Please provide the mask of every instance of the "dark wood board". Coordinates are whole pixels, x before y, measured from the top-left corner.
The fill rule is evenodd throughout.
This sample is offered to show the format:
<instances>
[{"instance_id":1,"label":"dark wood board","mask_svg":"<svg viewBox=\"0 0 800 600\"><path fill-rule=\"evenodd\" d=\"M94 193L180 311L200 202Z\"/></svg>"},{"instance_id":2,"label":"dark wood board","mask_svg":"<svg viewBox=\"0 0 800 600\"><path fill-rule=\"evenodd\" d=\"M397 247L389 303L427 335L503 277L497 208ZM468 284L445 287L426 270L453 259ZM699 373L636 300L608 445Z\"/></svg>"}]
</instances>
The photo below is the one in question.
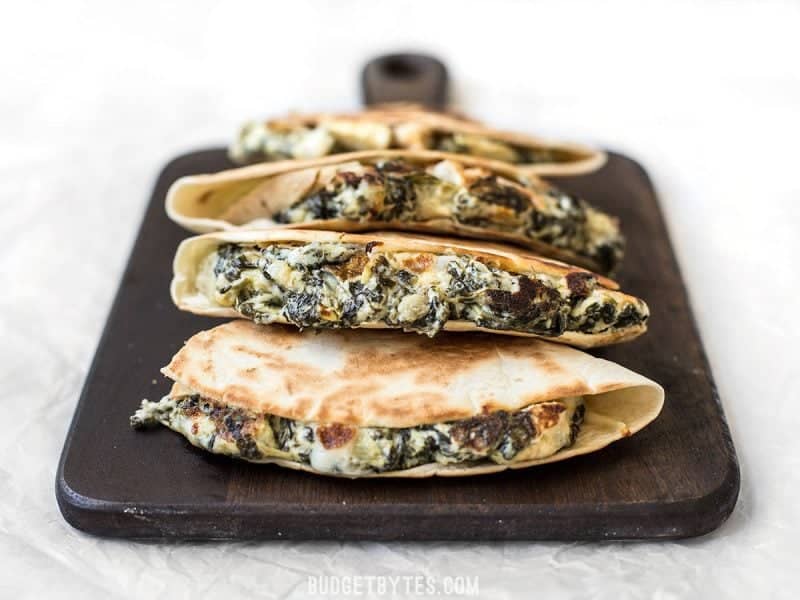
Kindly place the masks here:
<instances>
[{"instance_id":1,"label":"dark wood board","mask_svg":"<svg viewBox=\"0 0 800 600\"><path fill-rule=\"evenodd\" d=\"M655 422L640 433L593 454L542 467L473 478L436 478L420 480L343 480L236 461L202 452L166 428L137 433L129 428L128 419L143 397L158 399L169 387L158 371L190 336L221 321L178 312L167 295L173 251L187 233L168 221L162 206L167 188L177 177L230 167L222 149L185 154L167 165L158 179L69 430L57 474L56 489L59 506L66 520L78 529L104 536L151 538L230 538L436 540L583 540L674 538L702 535L718 527L732 511L739 491L739 471L731 438L651 183L643 169L629 158L613 153L603 169L591 175L559 179L559 185L620 216L628 239L627 257L620 279L623 289L645 298L651 307L650 332L635 342L595 352L660 382L667 392L664 410Z\"/></svg>"}]
</instances>

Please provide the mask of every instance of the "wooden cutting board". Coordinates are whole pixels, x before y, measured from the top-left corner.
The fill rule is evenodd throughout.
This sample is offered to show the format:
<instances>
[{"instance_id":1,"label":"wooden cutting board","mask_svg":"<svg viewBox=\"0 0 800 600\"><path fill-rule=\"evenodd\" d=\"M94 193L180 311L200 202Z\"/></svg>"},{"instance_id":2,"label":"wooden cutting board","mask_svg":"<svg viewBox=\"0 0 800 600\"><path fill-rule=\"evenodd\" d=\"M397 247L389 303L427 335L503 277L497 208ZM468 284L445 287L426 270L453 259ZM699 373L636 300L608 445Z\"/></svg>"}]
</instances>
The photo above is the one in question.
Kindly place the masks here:
<instances>
[{"instance_id":1,"label":"wooden cutting board","mask_svg":"<svg viewBox=\"0 0 800 600\"><path fill-rule=\"evenodd\" d=\"M136 433L127 423L142 398L159 399L170 385L158 371L191 335L221 322L177 311L168 295L173 252L187 233L168 221L163 209L166 190L177 177L231 167L221 149L186 154L168 163L158 179L69 430L57 474L56 489L59 506L66 520L78 529L104 536L155 538L255 538L461 540L519 539L571 540L677 538L704 534L718 527L732 511L739 491L739 470L730 435L651 183L643 168L631 159L613 153L605 167L592 175L559 179L557 184L620 216L629 243L620 281L624 290L648 300L651 311L650 332L635 342L595 352L661 383L667 392L661 417L640 433L594 454L551 465L475 478L436 478L420 480L344 480L240 462L202 452L166 428Z\"/></svg>"}]
</instances>

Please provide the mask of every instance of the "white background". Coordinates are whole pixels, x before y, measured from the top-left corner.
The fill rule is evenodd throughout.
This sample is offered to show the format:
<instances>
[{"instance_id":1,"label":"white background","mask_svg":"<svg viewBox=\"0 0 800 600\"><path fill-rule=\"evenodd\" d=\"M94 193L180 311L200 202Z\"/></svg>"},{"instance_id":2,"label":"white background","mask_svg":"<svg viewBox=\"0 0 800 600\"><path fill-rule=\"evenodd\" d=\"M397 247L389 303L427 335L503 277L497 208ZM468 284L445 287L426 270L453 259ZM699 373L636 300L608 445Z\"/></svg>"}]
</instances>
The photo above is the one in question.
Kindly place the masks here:
<instances>
[{"instance_id":1,"label":"white background","mask_svg":"<svg viewBox=\"0 0 800 600\"><path fill-rule=\"evenodd\" d=\"M0 596L181 597L214 594L305 598L307 574L479 575L482 596L504 598L525 592L543 597L659 598L797 596L790 566L797 567L800 506L798 414L798 267L800 215L800 9L798 3L748 2L385 2L158 2L4 2L0 20L0 308L0 397L4 411L0 452ZM74 531L60 518L53 495L54 473L68 423L157 171L178 152L225 143L244 118L279 114L288 109L351 109L358 106L357 73L366 56L404 48L434 51L450 65L459 107L500 126L585 141L621 150L641 159L654 178L737 446L743 479L740 501L728 523L707 538L680 542L625 544L530 544L229 543L168 545L101 540Z\"/></svg>"}]
</instances>

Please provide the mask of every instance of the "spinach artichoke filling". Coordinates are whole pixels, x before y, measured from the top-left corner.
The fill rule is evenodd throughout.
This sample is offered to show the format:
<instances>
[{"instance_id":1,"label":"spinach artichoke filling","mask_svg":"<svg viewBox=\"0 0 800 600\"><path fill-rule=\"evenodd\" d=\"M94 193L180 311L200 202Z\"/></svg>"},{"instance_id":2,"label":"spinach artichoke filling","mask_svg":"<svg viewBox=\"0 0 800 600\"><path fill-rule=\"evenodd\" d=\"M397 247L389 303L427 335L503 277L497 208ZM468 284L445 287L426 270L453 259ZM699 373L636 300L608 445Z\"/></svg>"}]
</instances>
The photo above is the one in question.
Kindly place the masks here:
<instances>
[{"instance_id":1,"label":"spinach artichoke filling","mask_svg":"<svg viewBox=\"0 0 800 600\"><path fill-rule=\"evenodd\" d=\"M313 127L297 123L271 123L251 122L244 126L229 151L231 158L238 164L287 159L309 159L334 154L364 150L402 149L407 148L433 150L496 160L514 164L567 163L576 160L575 153L556 148L524 146L503 141L490 136L473 133L457 133L416 126L412 140L405 140L402 134L398 135L396 127L377 122L359 121L353 122L336 120Z\"/></svg>"},{"instance_id":2,"label":"spinach artichoke filling","mask_svg":"<svg viewBox=\"0 0 800 600\"><path fill-rule=\"evenodd\" d=\"M308 465L321 472L352 474L401 470L431 463L448 464L487 461L501 464L547 457L574 443L586 411L581 397L574 397L534 404L516 412L499 411L462 420L403 428L361 427L300 421L223 405L196 394L174 397L166 397L158 402L144 401L130 420L132 427L139 428L160 423L184 435L194 445L212 452L257 462L272 458L279 458Z\"/></svg>"},{"instance_id":3,"label":"spinach artichoke filling","mask_svg":"<svg viewBox=\"0 0 800 600\"><path fill-rule=\"evenodd\" d=\"M356 171L341 171L321 189L314 191L272 217L278 223L300 223L319 220L340 219L362 222L386 221L421 222L439 219L451 219L461 224L518 236L553 247L589 261L602 272L612 272L622 259L624 252L624 239L615 220L578 198L540 181L530 183L526 186L501 178L484 169L470 169L468 178L462 177L453 162L443 161L426 169L402 160L387 160L371 165L363 165Z\"/></svg>"},{"instance_id":4,"label":"spinach artichoke filling","mask_svg":"<svg viewBox=\"0 0 800 600\"><path fill-rule=\"evenodd\" d=\"M256 122L245 124L237 139L230 149L229 154L233 161L240 164L253 162L292 159L310 159L347 151L349 149L337 143L335 138L323 127L312 128L301 126L287 128L283 127L277 128Z\"/></svg>"},{"instance_id":5,"label":"spinach artichoke filling","mask_svg":"<svg viewBox=\"0 0 800 600\"><path fill-rule=\"evenodd\" d=\"M356 327L376 323L434 336L449 320L465 320L487 329L516 331L555 337L567 332L598 333L642 324L648 318L648 308L642 301L602 287L590 272L574 271L560 277L543 274L518 274L503 270L468 255L415 252L381 252L379 243L363 245L333 242L314 242L303 244L242 245L225 243L214 250L202 261L196 279L196 288L217 304L232 308L258 323L287 322L301 327L326 328Z\"/></svg>"}]
</instances>

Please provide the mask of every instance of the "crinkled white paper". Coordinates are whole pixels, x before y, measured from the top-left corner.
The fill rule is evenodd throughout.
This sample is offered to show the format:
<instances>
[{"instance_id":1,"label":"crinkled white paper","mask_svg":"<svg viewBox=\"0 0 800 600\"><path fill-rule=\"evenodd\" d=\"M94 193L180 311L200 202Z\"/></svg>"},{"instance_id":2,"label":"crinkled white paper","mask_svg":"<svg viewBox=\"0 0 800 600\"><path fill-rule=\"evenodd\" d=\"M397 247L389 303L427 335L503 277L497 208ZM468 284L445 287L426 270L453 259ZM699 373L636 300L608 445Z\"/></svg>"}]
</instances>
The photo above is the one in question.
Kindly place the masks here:
<instances>
[{"instance_id":1,"label":"crinkled white paper","mask_svg":"<svg viewBox=\"0 0 800 600\"><path fill-rule=\"evenodd\" d=\"M160 598L225 597L308 598L311 575L424 576L443 586L445 576L477 576L481 597L661 598L795 596L800 508L798 420L800 201L800 69L800 10L796 3L676 3L358 2L195 2L161 3L57 2L17 3L0 19L0 280L0 397L5 414L0 446L0 597ZM158 544L96 539L73 530L60 517L54 498L54 473L66 430L156 173L175 153L225 142L244 118L278 114L290 108L313 110L357 107L357 71L368 55L404 47L434 51L450 65L459 106L497 125L606 145L641 158L654 177L736 443L742 470L742 493L732 517L720 530L700 540L627 544L495 543L491 544L261 543Z\"/></svg>"}]
</instances>

